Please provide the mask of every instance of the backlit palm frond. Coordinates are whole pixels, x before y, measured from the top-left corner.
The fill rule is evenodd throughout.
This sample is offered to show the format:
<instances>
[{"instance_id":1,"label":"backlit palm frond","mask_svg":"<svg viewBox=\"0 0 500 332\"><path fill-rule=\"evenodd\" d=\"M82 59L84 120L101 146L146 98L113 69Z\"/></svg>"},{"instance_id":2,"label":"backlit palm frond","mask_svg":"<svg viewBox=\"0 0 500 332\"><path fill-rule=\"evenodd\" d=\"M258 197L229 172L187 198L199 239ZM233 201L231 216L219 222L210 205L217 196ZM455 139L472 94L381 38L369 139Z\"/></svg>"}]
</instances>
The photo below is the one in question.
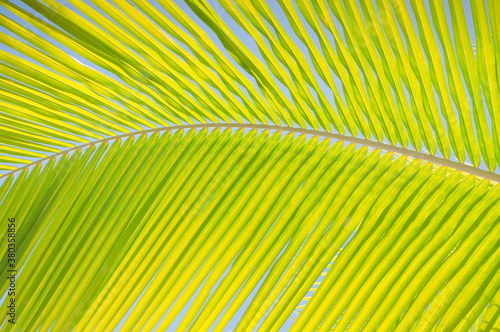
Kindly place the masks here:
<instances>
[{"instance_id":1,"label":"backlit palm frond","mask_svg":"<svg viewBox=\"0 0 500 332\"><path fill-rule=\"evenodd\" d=\"M302 136L236 131L227 130L176 132L137 137L89 148L41 168L21 172L8 194L2 215L15 215L17 220L18 258L23 267L19 278L18 325L4 324L5 329L48 330L52 324L55 331L109 331L116 327L132 306L132 311L121 328L126 331L157 328L163 331L182 313L179 329L206 330L216 322L216 330L222 330L243 305L244 310L237 329L259 326L263 330L275 330L285 322L339 250L344 248L293 325L292 330L314 329L343 330L355 316L351 328L358 331L370 317L366 330L381 324L380 330L388 330L397 324L398 330L407 331L413 326L435 326L439 318L448 327L470 326L498 291L498 241L500 186L443 167L433 170L433 166L375 150L369 154L368 149ZM254 296L249 306L244 304L249 296Z\"/></svg>"},{"instance_id":2,"label":"backlit palm frond","mask_svg":"<svg viewBox=\"0 0 500 332\"><path fill-rule=\"evenodd\" d=\"M492 171L500 160L498 132L500 128L500 100L498 88L500 54L498 26L499 8L494 0L487 5L480 0L471 2L476 41L474 54L464 8L461 1L452 1L447 5L434 0L427 5L421 0L412 0L410 8L403 0L362 1L358 4L354 0L300 1L280 0L271 7L266 1L218 1L218 12L203 0L191 0L186 3L206 26L201 26L173 2L161 0L158 7L143 0L86 3L74 0L67 7L54 1L27 1L22 6L2 0L5 11L0 22L5 29L0 32L1 42L16 52L1 50L2 130L5 143L1 148L3 153L36 158L29 150L44 154L121 133L185 122L240 122L285 124L350 134L419 150L424 147L432 154L438 153L447 158L453 155L461 162L468 160L477 167L482 161ZM1 163L28 163L22 158L4 156ZM241 41L234 31L237 27L249 42ZM246 44L256 46L256 54ZM2 165L7 171L15 166Z\"/></svg>"},{"instance_id":3,"label":"backlit palm frond","mask_svg":"<svg viewBox=\"0 0 500 332\"><path fill-rule=\"evenodd\" d=\"M500 328L500 175L494 172L500 164L500 1L349 0L260 0L112 1L0 0L0 174L0 218L16 220L16 325L4 320L1 331L149 331L184 330L341 331L491 331ZM6 259L1 260L3 276L11 270ZM2 290L7 290L12 281L3 277ZM4 226L0 236L6 240L10 231ZM6 294L1 302L4 309L10 298ZM7 258L7 245L0 252Z\"/></svg>"}]
</instances>

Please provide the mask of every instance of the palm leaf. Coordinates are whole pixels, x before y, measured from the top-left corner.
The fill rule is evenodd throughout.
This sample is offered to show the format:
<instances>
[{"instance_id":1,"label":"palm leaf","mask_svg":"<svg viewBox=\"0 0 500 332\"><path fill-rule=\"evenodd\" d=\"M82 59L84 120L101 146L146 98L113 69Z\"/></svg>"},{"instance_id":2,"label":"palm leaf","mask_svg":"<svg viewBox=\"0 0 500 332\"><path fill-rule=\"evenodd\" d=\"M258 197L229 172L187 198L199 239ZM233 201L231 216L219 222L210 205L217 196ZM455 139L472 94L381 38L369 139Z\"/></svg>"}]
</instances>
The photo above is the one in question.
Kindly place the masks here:
<instances>
[{"instance_id":1,"label":"palm leaf","mask_svg":"<svg viewBox=\"0 0 500 332\"><path fill-rule=\"evenodd\" d=\"M26 331L203 330L382 331L473 330L488 331L500 328L500 175L495 171L500 163L500 56L499 5L494 1L471 0L469 13L462 1L380 0L219 1L189 0L183 3L161 0L154 4L143 0L86 2L71 0L65 6L54 0L13 2L1 0L0 99L0 214L3 220L16 218L16 325L5 320L0 329ZM7 260L1 260L3 276L12 269ZM3 290L8 290L11 280L3 278ZM6 239L11 232L4 228L1 237Z\"/></svg>"}]
</instances>

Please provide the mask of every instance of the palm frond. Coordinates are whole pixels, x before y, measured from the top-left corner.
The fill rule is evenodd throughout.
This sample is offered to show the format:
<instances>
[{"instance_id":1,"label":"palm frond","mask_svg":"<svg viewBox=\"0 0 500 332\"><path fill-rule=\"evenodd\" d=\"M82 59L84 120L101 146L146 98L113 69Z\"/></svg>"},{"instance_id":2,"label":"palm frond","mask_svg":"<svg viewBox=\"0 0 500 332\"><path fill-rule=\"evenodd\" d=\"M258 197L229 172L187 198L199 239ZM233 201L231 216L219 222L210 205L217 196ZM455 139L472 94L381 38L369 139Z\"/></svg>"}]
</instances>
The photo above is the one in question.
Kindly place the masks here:
<instances>
[{"instance_id":1,"label":"palm frond","mask_svg":"<svg viewBox=\"0 0 500 332\"><path fill-rule=\"evenodd\" d=\"M2 219L16 219L17 316L15 325L4 321L0 329L7 331L162 331L172 328L195 331L221 330L362 331L489 331L500 327L500 175L495 171L500 163L500 5L499 1L349 0L206 1L134 0L90 1L70 0L64 5L54 0L0 1L0 215ZM2 270L7 275L9 262L1 260ZM11 280L3 278L2 289L7 290ZM8 238L6 227L0 236Z\"/></svg>"},{"instance_id":2,"label":"palm frond","mask_svg":"<svg viewBox=\"0 0 500 332\"><path fill-rule=\"evenodd\" d=\"M41 168L39 164L31 172L23 171L15 181L3 184L2 193L10 186L1 215L16 216L19 266L24 266L19 276L18 321L20 330L46 330L109 331L116 327L132 306L132 310L121 329L126 330L151 330L159 323L158 330L164 330L181 314L182 320L177 329L206 330L215 323L215 330L223 330L254 290L258 290L240 320L237 330L259 326L264 330L274 330L284 324L328 265L332 266L291 329L343 330L349 323L352 329L377 327L387 331L395 326L404 331L419 323L435 324L441 317L449 328L475 320L498 290L498 234L500 186L443 167L433 170L433 165L392 155L344 144L289 134L236 130L204 130L138 136L89 148ZM343 246L343 251L332 264L332 260ZM192 299L186 313L182 311Z\"/></svg>"},{"instance_id":3,"label":"palm frond","mask_svg":"<svg viewBox=\"0 0 500 332\"><path fill-rule=\"evenodd\" d=\"M278 16L278 9L262 1L220 1L220 10L231 18L229 24L205 0L189 0L186 5L210 28L210 35L173 2L160 0L161 9L141 0L87 3L70 0L73 10L52 0L41 2L28 0L22 7L4 0L2 4L10 15L2 15L0 23L8 32L0 32L2 43L19 53L15 55L1 49L2 136L17 137L10 145L15 148L43 151L43 146L49 145L59 149L116 134L182 123L231 121L307 127L371 138L420 151L424 147L428 152L479 166L482 161L492 171L500 160L498 68L499 48L495 14L500 10L494 2L488 4L489 17L484 1L472 1L476 41L474 54L464 9L460 1L451 1L448 6L434 1L427 7L422 0L411 0L409 8L403 0L352 1L277 1L287 19ZM236 26L255 43L259 53L255 54L233 31ZM292 30L285 30L285 20ZM23 164L19 159L8 161Z\"/></svg>"}]
</instances>

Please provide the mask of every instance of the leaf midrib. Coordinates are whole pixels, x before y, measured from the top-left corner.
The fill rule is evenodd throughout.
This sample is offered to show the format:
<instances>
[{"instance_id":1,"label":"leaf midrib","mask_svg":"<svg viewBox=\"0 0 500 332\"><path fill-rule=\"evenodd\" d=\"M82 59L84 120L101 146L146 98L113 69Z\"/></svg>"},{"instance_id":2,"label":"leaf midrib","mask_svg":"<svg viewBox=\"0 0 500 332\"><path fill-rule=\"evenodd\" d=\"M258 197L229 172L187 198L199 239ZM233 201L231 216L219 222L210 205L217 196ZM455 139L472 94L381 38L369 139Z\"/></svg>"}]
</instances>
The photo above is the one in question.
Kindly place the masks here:
<instances>
[{"instance_id":1,"label":"leaf midrib","mask_svg":"<svg viewBox=\"0 0 500 332\"><path fill-rule=\"evenodd\" d=\"M339 140L349 142L383 150L384 151L404 155L443 166L487 179L500 184L500 175L490 171L444 158L409 149L371 140L311 129L270 125L256 124L222 123L209 123L207 124L200 124L173 126L148 129L109 137L84 144L62 151L21 167L6 174L0 177L0 180L32 166L36 165L65 154L94 145L118 139L139 135L165 131L171 131L187 129L216 128L235 128L272 130L311 135Z\"/></svg>"}]
</instances>

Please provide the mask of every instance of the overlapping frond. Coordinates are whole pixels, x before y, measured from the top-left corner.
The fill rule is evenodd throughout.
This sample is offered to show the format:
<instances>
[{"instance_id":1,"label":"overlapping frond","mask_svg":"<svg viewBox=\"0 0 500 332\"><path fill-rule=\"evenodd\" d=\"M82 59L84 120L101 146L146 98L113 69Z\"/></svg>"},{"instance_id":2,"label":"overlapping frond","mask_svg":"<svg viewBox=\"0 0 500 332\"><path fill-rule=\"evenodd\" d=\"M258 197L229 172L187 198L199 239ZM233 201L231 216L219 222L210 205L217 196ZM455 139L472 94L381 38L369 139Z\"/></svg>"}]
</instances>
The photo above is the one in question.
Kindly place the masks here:
<instances>
[{"instance_id":1,"label":"overlapping frond","mask_svg":"<svg viewBox=\"0 0 500 332\"><path fill-rule=\"evenodd\" d=\"M236 331L258 328L274 332L286 322L299 304L304 304L291 330L342 331L346 328L387 331L428 330L429 325L443 331L468 328L486 311L484 323L499 327L498 309L500 234L500 186L473 176L418 161L361 147L289 134L236 130L205 130L144 135L86 149L22 172L14 182L10 176L1 189L1 217L16 216L17 230L18 264L23 267L17 281L18 324L4 324L2 330L53 331L112 331L119 323L123 331L165 329L175 321L179 330L203 331L213 327L216 332L237 321ZM309 301L302 301L312 287L317 288ZM7 270L6 262L2 260L2 272ZM324 275L319 287L314 283Z\"/></svg>"},{"instance_id":2,"label":"overlapping frond","mask_svg":"<svg viewBox=\"0 0 500 332\"><path fill-rule=\"evenodd\" d=\"M496 1L471 0L472 18L467 18L462 1L386 0L318 0L238 1L220 0L216 5L204 0L188 0L181 6L169 0L161 0L155 5L143 0L84 1L70 0L66 6L54 0L23 0L22 4L1 0L0 30L0 90L1 120L0 170L13 170L36 159L39 154L46 155L80 144L128 132L183 123L228 122L232 121L305 127L372 139L435 154L495 170L500 160L500 93L498 89L500 74L500 7ZM474 49L470 38L477 40Z\"/></svg>"}]
</instances>

